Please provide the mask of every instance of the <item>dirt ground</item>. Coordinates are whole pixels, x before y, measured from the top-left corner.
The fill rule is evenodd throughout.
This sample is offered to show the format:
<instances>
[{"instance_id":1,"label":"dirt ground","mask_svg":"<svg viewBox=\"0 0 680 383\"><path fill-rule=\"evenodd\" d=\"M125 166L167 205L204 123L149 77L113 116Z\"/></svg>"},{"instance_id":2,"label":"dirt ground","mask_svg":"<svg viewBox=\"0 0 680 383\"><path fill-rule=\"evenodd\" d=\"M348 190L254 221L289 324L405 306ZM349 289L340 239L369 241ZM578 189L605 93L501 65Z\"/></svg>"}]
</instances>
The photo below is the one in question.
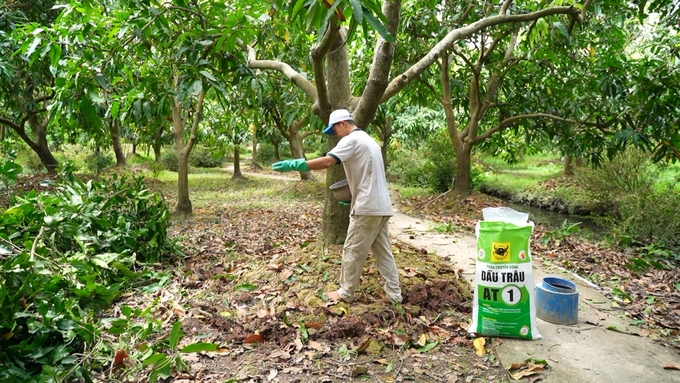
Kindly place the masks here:
<instances>
[{"instance_id":1,"label":"dirt ground","mask_svg":"<svg viewBox=\"0 0 680 383\"><path fill-rule=\"evenodd\" d=\"M318 244L322 213L318 204L303 200L288 209L273 211L264 208L237 212L228 206L217 204L172 227L172 236L182 237L187 257L168 286L150 295L125 297L119 304L142 308L157 301L156 317L166 325L180 319L184 335L179 348L199 341L219 344L217 351L181 354L189 369L166 381L181 382L335 382L358 381L387 382L512 382L512 374L524 374L524 382L680 382L678 336L680 312L680 295L673 290L673 281L678 281L677 270L635 275L626 272L615 254L581 243L544 244L539 240L546 229L536 228L532 249L536 282L546 275L558 274L577 283L580 291L578 325L560 326L537 320L544 340L522 341L492 337L474 339L469 334L476 242L472 228L485 207L502 205L498 199L478 194L461 201L447 199L405 200L393 194L395 216L390 220L393 250L401 278L404 302L396 305L372 302L382 296L382 279L369 256L355 304L330 303L323 292L337 288L341 247ZM604 283L613 277L632 299L623 302L612 295L612 284L594 285L572 275L569 270L591 273ZM118 381L140 381L146 376L144 370L132 375L122 369L108 377ZM248 177L270 176L266 171L257 174L245 172ZM295 175L280 178L297 184Z\"/></svg>"}]
</instances>

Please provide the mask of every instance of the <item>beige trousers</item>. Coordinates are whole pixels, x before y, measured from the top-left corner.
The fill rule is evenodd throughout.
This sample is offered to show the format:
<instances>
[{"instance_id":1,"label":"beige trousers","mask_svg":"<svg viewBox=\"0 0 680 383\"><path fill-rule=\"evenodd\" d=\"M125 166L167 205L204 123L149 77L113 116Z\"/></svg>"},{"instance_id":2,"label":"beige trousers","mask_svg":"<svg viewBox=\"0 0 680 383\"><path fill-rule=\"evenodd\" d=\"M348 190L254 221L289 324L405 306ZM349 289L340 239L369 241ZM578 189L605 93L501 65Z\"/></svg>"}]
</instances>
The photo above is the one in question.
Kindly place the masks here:
<instances>
[{"instance_id":1,"label":"beige trousers","mask_svg":"<svg viewBox=\"0 0 680 383\"><path fill-rule=\"evenodd\" d=\"M338 293L342 299L348 302L352 302L363 270L364 265L370 250L375 258L378 269L381 275L385 280L384 290L388 298L393 302L401 302L402 298L399 277L394 257L391 251L388 224L390 216L361 216L351 215L347 236L344 244L343 251L340 278L340 287Z\"/></svg>"}]
</instances>

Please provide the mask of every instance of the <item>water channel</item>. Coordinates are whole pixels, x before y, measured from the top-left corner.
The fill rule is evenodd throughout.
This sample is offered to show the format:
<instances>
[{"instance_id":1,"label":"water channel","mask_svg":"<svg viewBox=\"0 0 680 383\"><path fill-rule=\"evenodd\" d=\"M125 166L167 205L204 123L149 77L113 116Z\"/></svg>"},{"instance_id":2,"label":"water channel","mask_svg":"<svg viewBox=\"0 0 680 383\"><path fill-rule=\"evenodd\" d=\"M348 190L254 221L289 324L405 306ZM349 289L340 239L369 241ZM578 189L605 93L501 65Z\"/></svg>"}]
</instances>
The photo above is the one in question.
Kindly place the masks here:
<instances>
[{"instance_id":1,"label":"water channel","mask_svg":"<svg viewBox=\"0 0 680 383\"><path fill-rule=\"evenodd\" d=\"M605 235L606 229L600 226L592 219L585 217L574 216L567 214L558 212L543 208L518 203L503 199L507 206L517 211L529 214L529 220L535 223L552 228L557 228L566 227L575 224L579 224L580 229L585 233L597 235Z\"/></svg>"}]
</instances>

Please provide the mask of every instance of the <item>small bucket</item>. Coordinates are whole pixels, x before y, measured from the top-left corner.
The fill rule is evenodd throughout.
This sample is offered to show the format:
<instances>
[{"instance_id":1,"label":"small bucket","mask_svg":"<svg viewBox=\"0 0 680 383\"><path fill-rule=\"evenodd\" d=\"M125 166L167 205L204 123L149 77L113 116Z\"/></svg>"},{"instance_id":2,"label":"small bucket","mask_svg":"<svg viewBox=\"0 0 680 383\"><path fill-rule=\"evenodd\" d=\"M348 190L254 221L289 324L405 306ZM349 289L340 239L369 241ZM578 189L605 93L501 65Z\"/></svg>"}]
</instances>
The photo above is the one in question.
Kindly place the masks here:
<instances>
[{"instance_id":1,"label":"small bucket","mask_svg":"<svg viewBox=\"0 0 680 383\"><path fill-rule=\"evenodd\" d=\"M351 193L349 188L347 179L334 183L329 188L333 194L336 199L342 202L350 202L352 199Z\"/></svg>"},{"instance_id":2,"label":"small bucket","mask_svg":"<svg viewBox=\"0 0 680 383\"><path fill-rule=\"evenodd\" d=\"M555 324L567 325L576 324L578 321L578 291L575 284L570 281L556 277L545 277L543 281L535 286L536 310L536 316L545 321Z\"/></svg>"}]
</instances>

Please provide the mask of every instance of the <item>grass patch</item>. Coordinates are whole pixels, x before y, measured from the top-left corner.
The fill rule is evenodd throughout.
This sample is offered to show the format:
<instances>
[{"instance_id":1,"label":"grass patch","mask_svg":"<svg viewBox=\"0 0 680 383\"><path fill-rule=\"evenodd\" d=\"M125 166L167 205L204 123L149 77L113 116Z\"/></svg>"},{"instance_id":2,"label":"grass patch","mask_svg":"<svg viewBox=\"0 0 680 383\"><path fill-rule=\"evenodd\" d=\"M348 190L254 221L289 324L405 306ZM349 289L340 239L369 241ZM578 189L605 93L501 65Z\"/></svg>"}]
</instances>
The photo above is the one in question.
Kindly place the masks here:
<instances>
[{"instance_id":1,"label":"grass patch","mask_svg":"<svg viewBox=\"0 0 680 383\"><path fill-rule=\"evenodd\" d=\"M430 189L421 187L407 186L391 183L389 188L396 190L403 199L418 198L424 198L434 195Z\"/></svg>"},{"instance_id":2,"label":"grass patch","mask_svg":"<svg viewBox=\"0 0 680 383\"><path fill-rule=\"evenodd\" d=\"M201 214L214 215L215 204L222 208L226 206L235 211L243 211L252 209L285 207L293 204L300 199L306 199L317 202L322 205L324 196L324 183L320 181L281 182L281 180L253 177L233 180L231 174L219 169L212 169L203 168L195 169L188 175L189 187L189 193L193 208L199 210ZM163 170L156 179L160 181L157 186L171 206L177 202L177 173Z\"/></svg>"}]
</instances>

